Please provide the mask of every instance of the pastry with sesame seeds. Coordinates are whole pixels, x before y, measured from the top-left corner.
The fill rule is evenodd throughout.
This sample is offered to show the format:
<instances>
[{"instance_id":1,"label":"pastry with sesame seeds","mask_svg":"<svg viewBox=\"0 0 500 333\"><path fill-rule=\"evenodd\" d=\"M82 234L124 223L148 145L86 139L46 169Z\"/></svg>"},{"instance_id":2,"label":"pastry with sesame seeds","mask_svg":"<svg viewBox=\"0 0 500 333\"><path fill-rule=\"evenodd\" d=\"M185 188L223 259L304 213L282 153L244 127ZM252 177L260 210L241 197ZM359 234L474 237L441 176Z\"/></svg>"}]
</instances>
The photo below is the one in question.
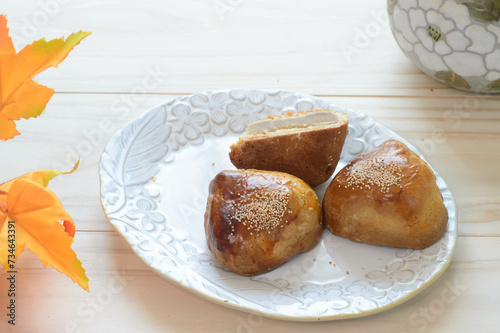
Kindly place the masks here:
<instances>
[{"instance_id":1,"label":"pastry with sesame seeds","mask_svg":"<svg viewBox=\"0 0 500 333\"><path fill-rule=\"evenodd\" d=\"M289 112L285 115L268 117L247 125L245 131L238 141L231 146L231 150L229 154L231 162L239 169L254 169L285 172L297 176L313 187L325 182L329 179L334 172L339 160L348 129L348 117L345 113L332 110L321 109L295 113Z\"/></svg>"},{"instance_id":2,"label":"pastry with sesame seeds","mask_svg":"<svg viewBox=\"0 0 500 333\"><path fill-rule=\"evenodd\" d=\"M227 170L218 173L209 185L209 194L205 216L205 230L208 246L213 255L223 266L240 275L251 276L271 271L298 254L312 249L319 241L323 228L321 206L316 194L304 181L294 176L280 172L253 170Z\"/></svg>"},{"instance_id":3,"label":"pastry with sesame seeds","mask_svg":"<svg viewBox=\"0 0 500 333\"><path fill-rule=\"evenodd\" d=\"M388 140L368 153L362 154L339 171L327 188L323 200L323 212L325 225L332 233L358 242L402 248L422 249L430 246L440 239L446 228L448 220L448 214L433 171L428 164L402 143L396 140Z\"/></svg>"}]
</instances>

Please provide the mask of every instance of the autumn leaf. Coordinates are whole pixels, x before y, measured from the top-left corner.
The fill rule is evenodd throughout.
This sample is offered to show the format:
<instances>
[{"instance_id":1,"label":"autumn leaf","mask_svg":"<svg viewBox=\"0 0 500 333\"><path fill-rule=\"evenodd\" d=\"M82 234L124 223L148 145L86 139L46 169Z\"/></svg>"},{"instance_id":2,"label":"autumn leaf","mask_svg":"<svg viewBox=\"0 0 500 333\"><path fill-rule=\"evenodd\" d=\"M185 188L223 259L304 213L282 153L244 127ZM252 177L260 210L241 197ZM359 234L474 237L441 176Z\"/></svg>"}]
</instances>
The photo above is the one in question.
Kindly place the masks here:
<instances>
[{"instance_id":1,"label":"autumn leaf","mask_svg":"<svg viewBox=\"0 0 500 333\"><path fill-rule=\"evenodd\" d=\"M0 139L5 141L20 134L16 128L15 120L26 119L39 116L43 111L54 93L54 89L48 88L33 81L35 76L49 67L55 67L66 58L69 52L84 38L88 36L91 32L80 32L71 34L67 39L61 38L48 41L43 38L27 46L17 53L8 32L6 15L0 15Z\"/></svg>"},{"instance_id":2,"label":"autumn leaf","mask_svg":"<svg viewBox=\"0 0 500 333\"><path fill-rule=\"evenodd\" d=\"M68 172L49 170L31 172L0 185L0 262L6 271L12 269L16 260L26 247L36 254L44 266L51 266L69 277L83 288L88 291L88 279L82 266L71 246L75 232L75 225L73 219L64 209L62 204L54 193L46 187L51 179L58 175L73 172L78 166L78 161L72 170ZM16 231L8 231L12 229Z\"/></svg>"}]
</instances>

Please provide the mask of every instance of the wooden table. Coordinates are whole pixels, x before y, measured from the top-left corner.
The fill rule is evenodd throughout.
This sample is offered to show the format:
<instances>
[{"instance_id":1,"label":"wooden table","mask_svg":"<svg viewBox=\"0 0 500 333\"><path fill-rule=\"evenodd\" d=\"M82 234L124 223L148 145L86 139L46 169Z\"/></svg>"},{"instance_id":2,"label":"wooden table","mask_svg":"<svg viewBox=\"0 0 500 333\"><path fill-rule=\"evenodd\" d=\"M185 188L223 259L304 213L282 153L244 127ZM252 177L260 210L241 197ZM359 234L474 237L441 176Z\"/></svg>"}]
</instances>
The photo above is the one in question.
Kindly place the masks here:
<instances>
[{"instance_id":1,"label":"wooden table","mask_svg":"<svg viewBox=\"0 0 500 333\"><path fill-rule=\"evenodd\" d=\"M419 71L398 48L384 19L385 1L360 0L355 2L274 0L270 1L217 0L201 1L192 0L100 1L36 0L2 1L1 12L7 14L10 31L18 50L40 37L57 38L80 30L92 32L57 69L52 68L37 76L37 81L56 90L43 115L39 118L16 122L22 135L0 144L1 183L32 170L47 169L69 170L79 154L82 164L73 174L58 177L49 186L59 197L78 226L73 246L90 277L90 293L85 292L64 275L51 268L44 269L35 255L27 250L17 262L17 315L15 327L6 324L7 284L5 272L0 274L1 332L321 332L498 332L498 310L500 262L500 97L468 94L448 88ZM143 263L107 220L101 207L98 171L99 158L109 138L123 125L163 101L197 92L225 88L283 89L311 94L369 115L412 142L449 184L458 205L458 242L453 261L443 276L417 296L395 308L363 318L331 322L301 323L262 318L214 304L164 280ZM456 297L445 303L439 300L451 289ZM342 45L352 45L353 53L342 52ZM359 37L367 29L371 29L369 39ZM103 120L112 118L112 125L102 126Z\"/></svg>"}]
</instances>

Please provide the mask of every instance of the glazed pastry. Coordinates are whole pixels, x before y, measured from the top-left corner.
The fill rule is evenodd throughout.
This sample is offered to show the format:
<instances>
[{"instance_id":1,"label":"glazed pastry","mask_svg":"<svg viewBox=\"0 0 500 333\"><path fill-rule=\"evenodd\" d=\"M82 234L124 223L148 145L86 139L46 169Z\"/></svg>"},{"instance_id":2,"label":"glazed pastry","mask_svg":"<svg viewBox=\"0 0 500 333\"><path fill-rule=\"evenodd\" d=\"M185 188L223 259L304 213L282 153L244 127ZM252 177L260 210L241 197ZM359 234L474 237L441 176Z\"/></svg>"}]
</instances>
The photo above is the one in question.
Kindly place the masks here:
<instances>
[{"instance_id":1,"label":"glazed pastry","mask_svg":"<svg viewBox=\"0 0 500 333\"><path fill-rule=\"evenodd\" d=\"M405 145L397 140L390 140L371 151L361 155L339 171L327 188L323 201L324 224L332 233L358 242L404 248L420 249L430 246L440 239L446 228L448 217L441 193L436 183L436 178L431 168Z\"/></svg>"},{"instance_id":2,"label":"glazed pastry","mask_svg":"<svg viewBox=\"0 0 500 333\"><path fill-rule=\"evenodd\" d=\"M285 173L253 170L227 170L219 173L210 183L209 194L205 216L205 231L210 251L219 262L232 271L241 275L250 276L271 271L298 254L309 250L315 246L319 240L322 232L322 222L321 205L314 191L303 180Z\"/></svg>"},{"instance_id":3,"label":"glazed pastry","mask_svg":"<svg viewBox=\"0 0 500 333\"><path fill-rule=\"evenodd\" d=\"M347 133L348 117L345 113L329 110L313 110L305 112L289 113L285 115L266 118L248 125L244 133L235 144L231 145L230 159L234 166L240 169L255 169L285 172L297 176L313 187L325 182L334 172L338 162Z\"/></svg>"}]
</instances>

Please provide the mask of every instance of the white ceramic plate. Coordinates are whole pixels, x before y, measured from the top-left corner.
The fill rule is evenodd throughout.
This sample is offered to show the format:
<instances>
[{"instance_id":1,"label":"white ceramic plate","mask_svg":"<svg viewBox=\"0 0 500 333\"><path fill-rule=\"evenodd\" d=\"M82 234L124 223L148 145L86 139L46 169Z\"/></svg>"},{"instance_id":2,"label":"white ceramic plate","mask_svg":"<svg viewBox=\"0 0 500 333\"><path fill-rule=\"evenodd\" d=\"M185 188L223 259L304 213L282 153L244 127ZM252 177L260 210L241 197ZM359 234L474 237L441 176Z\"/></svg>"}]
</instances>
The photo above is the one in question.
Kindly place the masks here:
<instances>
[{"instance_id":1,"label":"white ceramic plate","mask_svg":"<svg viewBox=\"0 0 500 333\"><path fill-rule=\"evenodd\" d=\"M152 109L126 125L111 138L100 161L101 197L103 208L110 222L130 244L135 252L158 274L200 295L220 304L278 319L309 321L340 319L368 315L393 307L411 298L441 275L450 262L456 241L456 207L451 193L443 179L437 174L437 181L449 214L448 226L445 234L435 245L423 250L400 249L356 243L333 235L325 229L320 243L311 251L297 256L272 272L250 278L237 275L225 269L210 255L204 233L204 215L209 181L221 170L234 168L228 158L229 147L243 131L246 124L269 115L320 108L329 108L346 112L349 117L349 132L337 171L361 152L365 152L392 138L401 140L419 155L414 147L398 135L365 115L336 106L316 97L285 91L226 90L207 92L173 99ZM315 189L321 199L329 181Z\"/></svg>"}]
</instances>

